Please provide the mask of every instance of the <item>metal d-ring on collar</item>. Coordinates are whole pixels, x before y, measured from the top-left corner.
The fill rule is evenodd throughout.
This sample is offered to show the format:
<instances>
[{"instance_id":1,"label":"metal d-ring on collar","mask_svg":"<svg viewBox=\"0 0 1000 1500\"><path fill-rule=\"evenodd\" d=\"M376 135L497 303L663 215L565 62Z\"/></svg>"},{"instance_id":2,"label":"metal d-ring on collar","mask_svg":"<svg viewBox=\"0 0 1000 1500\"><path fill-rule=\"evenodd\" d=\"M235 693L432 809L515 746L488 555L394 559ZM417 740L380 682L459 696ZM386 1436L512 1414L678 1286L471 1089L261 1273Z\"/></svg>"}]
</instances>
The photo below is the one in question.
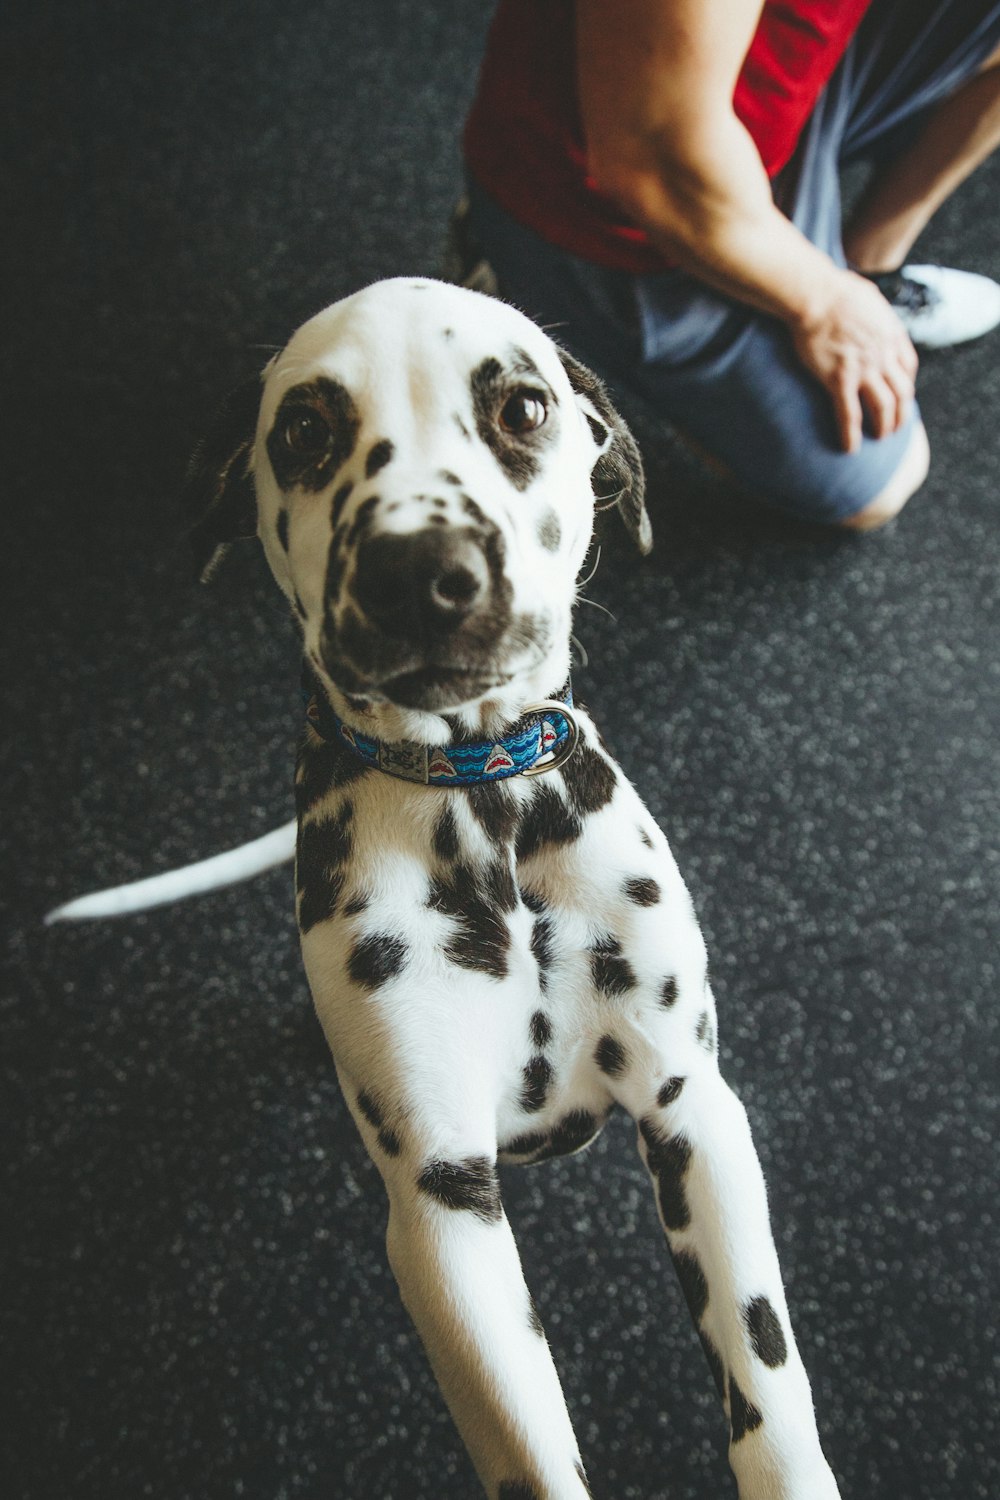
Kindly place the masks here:
<instances>
[{"instance_id":1,"label":"metal d-ring on collar","mask_svg":"<svg viewBox=\"0 0 1000 1500\"><path fill-rule=\"evenodd\" d=\"M568 735L550 754L551 758L540 760L532 766L527 766L519 773L525 776L533 776L543 774L565 764L577 749L580 738L580 729L574 708L568 703L553 699L546 699L525 707L523 717L555 711L564 719L568 727Z\"/></svg>"}]
</instances>

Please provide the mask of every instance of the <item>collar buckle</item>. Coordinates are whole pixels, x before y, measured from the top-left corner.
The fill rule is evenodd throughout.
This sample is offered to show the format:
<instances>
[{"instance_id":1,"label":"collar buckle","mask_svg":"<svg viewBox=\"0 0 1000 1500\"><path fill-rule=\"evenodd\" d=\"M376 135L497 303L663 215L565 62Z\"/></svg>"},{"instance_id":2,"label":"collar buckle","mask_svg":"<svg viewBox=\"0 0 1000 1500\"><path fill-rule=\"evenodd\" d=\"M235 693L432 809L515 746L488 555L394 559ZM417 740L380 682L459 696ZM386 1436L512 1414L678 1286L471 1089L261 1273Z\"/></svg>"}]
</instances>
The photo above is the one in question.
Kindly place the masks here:
<instances>
[{"instance_id":1,"label":"collar buckle","mask_svg":"<svg viewBox=\"0 0 1000 1500\"><path fill-rule=\"evenodd\" d=\"M533 765L524 767L520 773L527 777L544 774L565 764L578 747L580 736L580 729L574 708L569 703L549 698L526 706L523 712L524 716L536 714L544 715L555 711L567 724L568 735L544 757Z\"/></svg>"}]
</instances>

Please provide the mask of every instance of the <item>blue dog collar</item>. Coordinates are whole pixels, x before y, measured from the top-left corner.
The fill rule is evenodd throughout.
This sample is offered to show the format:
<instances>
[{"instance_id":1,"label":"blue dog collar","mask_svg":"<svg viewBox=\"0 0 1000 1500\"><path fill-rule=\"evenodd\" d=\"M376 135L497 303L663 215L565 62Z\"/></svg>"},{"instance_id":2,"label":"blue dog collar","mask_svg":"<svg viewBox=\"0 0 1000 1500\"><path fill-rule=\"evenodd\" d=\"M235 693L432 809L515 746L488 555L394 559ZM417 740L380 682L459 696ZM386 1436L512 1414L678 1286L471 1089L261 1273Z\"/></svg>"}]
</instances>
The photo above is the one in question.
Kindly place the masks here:
<instances>
[{"instance_id":1,"label":"blue dog collar","mask_svg":"<svg viewBox=\"0 0 1000 1500\"><path fill-rule=\"evenodd\" d=\"M568 686L563 696L529 705L511 733L495 740L458 743L437 747L410 742L389 745L345 724L319 692L304 690L307 723L323 740L342 743L367 765L400 779L433 786L465 786L507 779L516 775L538 775L565 763L578 745L579 727L573 708L571 691Z\"/></svg>"}]
</instances>

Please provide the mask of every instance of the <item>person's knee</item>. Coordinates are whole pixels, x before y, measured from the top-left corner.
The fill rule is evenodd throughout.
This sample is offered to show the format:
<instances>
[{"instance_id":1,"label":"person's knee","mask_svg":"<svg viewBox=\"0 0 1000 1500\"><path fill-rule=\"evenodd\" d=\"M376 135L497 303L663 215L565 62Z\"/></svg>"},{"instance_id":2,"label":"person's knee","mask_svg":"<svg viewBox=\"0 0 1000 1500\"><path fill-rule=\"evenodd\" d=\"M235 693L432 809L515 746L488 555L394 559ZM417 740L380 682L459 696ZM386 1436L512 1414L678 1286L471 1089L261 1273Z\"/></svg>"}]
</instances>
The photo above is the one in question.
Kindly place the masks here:
<instances>
[{"instance_id":1,"label":"person's knee","mask_svg":"<svg viewBox=\"0 0 1000 1500\"><path fill-rule=\"evenodd\" d=\"M838 524L844 528L861 531L877 530L898 515L912 495L923 485L929 471L930 451L926 430L921 422L917 422L902 461L886 485L865 507L851 515L841 519Z\"/></svg>"}]
</instances>

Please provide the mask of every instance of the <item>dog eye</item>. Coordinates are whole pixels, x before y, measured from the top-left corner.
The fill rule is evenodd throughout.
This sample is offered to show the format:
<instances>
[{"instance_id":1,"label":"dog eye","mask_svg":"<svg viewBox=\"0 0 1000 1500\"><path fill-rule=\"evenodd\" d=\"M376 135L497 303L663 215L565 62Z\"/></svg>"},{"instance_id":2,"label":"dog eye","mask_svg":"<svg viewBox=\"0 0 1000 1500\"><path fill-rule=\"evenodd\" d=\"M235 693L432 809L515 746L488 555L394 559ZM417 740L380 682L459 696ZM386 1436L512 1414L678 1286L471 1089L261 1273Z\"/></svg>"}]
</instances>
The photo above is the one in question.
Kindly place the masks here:
<instances>
[{"instance_id":1,"label":"dog eye","mask_svg":"<svg viewBox=\"0 0 1000 1500\"><path fill-rule=\"evenodd\" d=\"M300 456L309 456L319 454L326 446L330 435L328 426L316 412L309 410L299 410L289 414L283 425L283 440L288 449Z\"/></svg>"},{"instance_id":2,"label":"dog eye","mask_svg":"<svg viewBox=\"0 0 1000 1500\"><path fill-rule=\"evenodd\" d=\"M500 425L507 431L515 435L522 435L536 430L545 422L547 415L547 408L543 397L540 392L528 389L523 389L514 392L507 400L500 412Z\"/></svg>"}]
</instances>

